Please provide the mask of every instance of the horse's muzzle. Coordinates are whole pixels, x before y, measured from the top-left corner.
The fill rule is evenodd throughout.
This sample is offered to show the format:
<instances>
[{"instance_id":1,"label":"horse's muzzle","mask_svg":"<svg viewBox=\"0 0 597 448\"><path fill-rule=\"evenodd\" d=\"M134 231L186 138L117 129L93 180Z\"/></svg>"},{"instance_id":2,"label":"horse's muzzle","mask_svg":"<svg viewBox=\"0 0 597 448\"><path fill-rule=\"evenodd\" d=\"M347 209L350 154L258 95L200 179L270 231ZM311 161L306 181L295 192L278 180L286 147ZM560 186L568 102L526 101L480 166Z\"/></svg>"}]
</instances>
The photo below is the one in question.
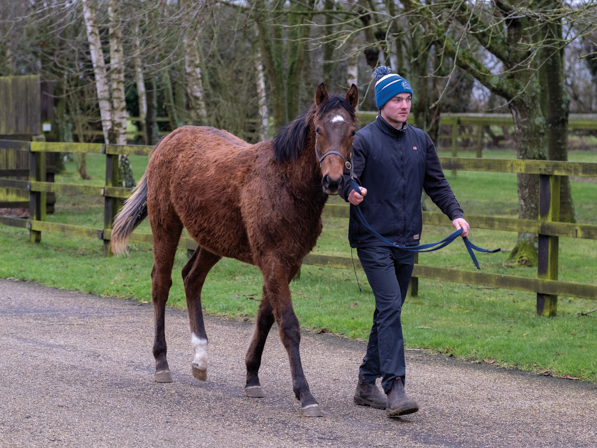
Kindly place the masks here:
<instances>
[{"instance_id":1,"label":"horse's muzzle","mask_svg":"<svg viewBox=\"0 0 597 448\"><path fill-rule=\"evenodd\" d=\"M332 179L327 173L322 179L322 186L324 193L330 195L334 195L338 194L339 188L343 185L344 181L343 175L336 179Z\"/></svg>"}]
</instances>

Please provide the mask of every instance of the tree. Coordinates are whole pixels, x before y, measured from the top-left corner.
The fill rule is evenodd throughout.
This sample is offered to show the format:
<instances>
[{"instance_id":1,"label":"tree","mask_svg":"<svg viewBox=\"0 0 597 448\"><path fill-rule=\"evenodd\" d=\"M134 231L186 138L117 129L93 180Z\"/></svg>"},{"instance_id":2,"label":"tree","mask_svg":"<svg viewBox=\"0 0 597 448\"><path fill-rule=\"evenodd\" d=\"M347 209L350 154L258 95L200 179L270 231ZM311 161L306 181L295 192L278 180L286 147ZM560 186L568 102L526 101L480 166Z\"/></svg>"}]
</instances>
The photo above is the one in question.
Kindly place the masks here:
<instances>
[{"instance_id":1,"label":"tree","mask_svg":"<svg viewBox=\"0 0 597 448\"><path fill-rule=\"evenodd\" d=\"M494 0L492 4L459 0L449 0L439 3L416 0L400 0L406 10L420 21L438 49L453 60L454 64L474 77L490 91L506 99L514 120L518 158L543 160L547 159L546 140L547 125L541 104L541 89L538 71L544 62L545 48L551 45L555 37L544 39L546 31L557 17L564 17L562 11L557 9L557 2L528 0L518 1ZM538 175L518 174L519 219L537 219L539 191ZM511 253L519 262L529 264L536 256L536 234L519 234L518 243ZM474 38L494 61L499 61L501 73L492 71L488 64L475 58L468 44L468 38ZM562 79L553 77L551 82L562 83Z\"/></svg>"},{"instance_id":2,"label":"tree","mask_svg":"<svg viewBox=\"0 0 597 448\"><path fill-rule=\"evenodd\" d=\"M91 0L82 0L84 17L89 44L91 58L93 65L105 143L126 144L126 105L124 88L124 66L119 5L119 0L109 0L109 17L110 21L109 34L111 70L110 74L111 86L110 90L100 35L96 19L96 10ZM119 155L119 167L123 185L127 187L135 187L135 182L127 155Z\"/></svg>"}]
</instances>

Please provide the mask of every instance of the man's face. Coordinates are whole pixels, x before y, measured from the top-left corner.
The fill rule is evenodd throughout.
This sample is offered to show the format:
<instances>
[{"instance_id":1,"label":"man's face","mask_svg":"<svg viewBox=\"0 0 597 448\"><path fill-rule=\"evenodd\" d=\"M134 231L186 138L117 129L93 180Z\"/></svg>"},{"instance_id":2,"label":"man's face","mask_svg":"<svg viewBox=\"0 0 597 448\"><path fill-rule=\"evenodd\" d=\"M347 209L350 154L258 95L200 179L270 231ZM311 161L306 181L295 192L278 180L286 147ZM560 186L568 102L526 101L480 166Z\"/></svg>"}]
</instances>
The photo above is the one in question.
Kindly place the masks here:
<instances>
[{"instance_id":1,"label":"man's face","mask_svg":"<svg viewBox=\"0 0 597 448\"><path fill-rule=\"evenodd\" d=\"M411 99L412 97L410 93L400 93L388 101L381 110L382 117L391 125L397 128L401 128L405 122L406 122L411 109Z\"/></svg>"}]
</instances>

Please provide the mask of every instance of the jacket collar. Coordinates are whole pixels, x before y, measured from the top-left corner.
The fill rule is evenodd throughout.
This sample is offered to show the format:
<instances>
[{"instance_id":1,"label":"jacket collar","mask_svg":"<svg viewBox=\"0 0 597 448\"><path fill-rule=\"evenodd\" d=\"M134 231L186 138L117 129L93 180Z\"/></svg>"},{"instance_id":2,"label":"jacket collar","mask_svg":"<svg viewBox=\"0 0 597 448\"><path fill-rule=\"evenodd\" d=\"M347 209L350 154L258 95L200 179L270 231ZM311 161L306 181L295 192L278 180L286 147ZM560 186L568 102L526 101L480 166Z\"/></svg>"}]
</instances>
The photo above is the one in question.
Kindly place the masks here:
<instances>
[{"instance_id":1,"label":"jacket collar","mask_svg":"<svg viewBox=\"0 0 597 448\"><path fill-rule=\"evenodd\" d=\"M393 137L401 138L404 134L409 125L406 121L401 129L396 129L391 125L382 117L380 111L376 117L376 121L377 125L384 133Z\"/></svg>"}]
</instances>

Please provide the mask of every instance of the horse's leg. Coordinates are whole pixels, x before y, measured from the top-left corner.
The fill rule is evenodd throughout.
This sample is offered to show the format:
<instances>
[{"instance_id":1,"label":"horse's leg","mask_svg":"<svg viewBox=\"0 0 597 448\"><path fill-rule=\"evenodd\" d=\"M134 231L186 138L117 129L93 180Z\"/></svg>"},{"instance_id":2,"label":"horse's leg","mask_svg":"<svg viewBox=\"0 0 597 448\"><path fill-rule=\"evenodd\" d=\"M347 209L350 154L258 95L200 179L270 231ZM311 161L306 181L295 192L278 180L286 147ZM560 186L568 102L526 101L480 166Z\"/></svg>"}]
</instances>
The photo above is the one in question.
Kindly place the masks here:
<instances>
[{"instance_id":1,"label":"horse's leg","mask_svg":"<svg viewBox=\"0 0 597 448\"><path fill-rule=\"evenodd\" d=\"M275 320L272 308L268 300L264 285L262 300L258 310L254 333L246 355L245 361L247 372L245 392L248 397L255 398L263 398L265 394L260 384L258 373L261 363L262 355L266 340L270 330Z\"/></svg>"},{"instance_id":2,"label":"horse's leg","mask_svg":"<svg viewBox=\"0 0 597 448\"><path fill-rule=\"evenodd\" d=\"M195 378L204 382L207 378L207 344L208 344L201 305L201 291L209 270L222 258L202 248L197 248L188 262L182 270L182 274L187 302L188 313L190 322L191 340L195 352L195 356L192 365L192 373Z\"/></svg>"},{"instance_id":3,"label":"horse's leg","mask_svg":"<svg viewBox=\"0 0 597 448\"><path fill-rule=\"evenodd\" d=\"M269 259L262 263L262 270L264 277L264 290L267 294L267 299L271 305L275 319L277 323L281 340L288 354L295 396L301 401L301 416L319 416L323 415L318 403L311 393L302 368L299 349L301 336L299 322L293 309L289 284L290 270L282 266L284 265L276 260Z\"/></svg>"},{"instance_id":4,"label":"horse's leg","mask_svg":"<svg viewBox=\"0 0 597 448\"><path fill-rule=\"evenodd\" d=\"M153 249L154 259L154 265L152 271L152 299L154 307L155 335L153 350L154 357L156 361L156 366L155 381L161 383L168 383L172 381L167 360L167 348L165 336L165 309L172 281L171 275L178 243L182 230L182 225L179 221L166 228L161 228L157 229L152 226L152 230L154 235L154 245Z\"/></svg>"},{"instance_id":5,"label":"horse's leg","mask_svg":"<svg viewBox=\"0 0 597 448\"><path fill-rule=\"evenodd\" d=\"M267 293L264 284L263 297L258 312L255 329L253 336L246 355L247 378L245 392L248 397L255 398L263 398L265 394L260 384L258 373L261 363L264 346L270 330L275 320L272 308L267 298ZM293 279L301 265L292 270L289 276L289 281Z\"/></svg>"}]
</instances>

